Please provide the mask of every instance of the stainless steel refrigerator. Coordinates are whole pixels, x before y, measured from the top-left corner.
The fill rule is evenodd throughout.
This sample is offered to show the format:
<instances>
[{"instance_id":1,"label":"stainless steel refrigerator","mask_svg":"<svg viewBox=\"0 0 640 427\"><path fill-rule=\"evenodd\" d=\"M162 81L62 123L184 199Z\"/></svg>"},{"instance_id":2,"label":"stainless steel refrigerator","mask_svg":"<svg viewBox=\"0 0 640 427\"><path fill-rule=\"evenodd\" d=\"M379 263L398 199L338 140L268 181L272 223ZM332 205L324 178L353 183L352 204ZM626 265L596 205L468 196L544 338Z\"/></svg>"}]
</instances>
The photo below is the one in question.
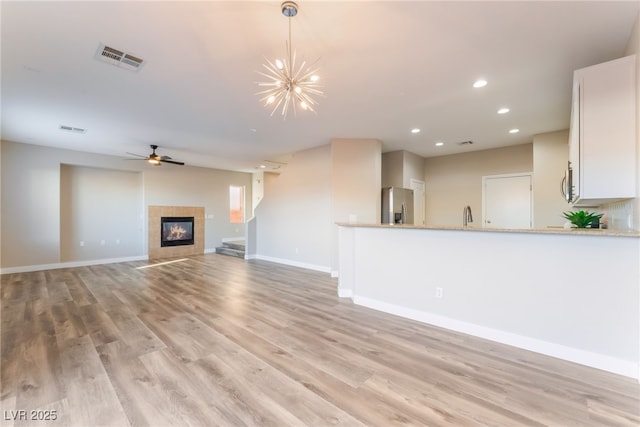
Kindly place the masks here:
<instances>
[{"instance_id":1,"label":"stainless steel refrigerator","mask_svg":"<svg viewBox=\"0 0 640 427\"><path fill-rule=\"evenodd\" d=\"M408 189L396 187L388 187L382 189L382 224L414 224L414 192L412 189Z\"/></svg>"}]
</instances>

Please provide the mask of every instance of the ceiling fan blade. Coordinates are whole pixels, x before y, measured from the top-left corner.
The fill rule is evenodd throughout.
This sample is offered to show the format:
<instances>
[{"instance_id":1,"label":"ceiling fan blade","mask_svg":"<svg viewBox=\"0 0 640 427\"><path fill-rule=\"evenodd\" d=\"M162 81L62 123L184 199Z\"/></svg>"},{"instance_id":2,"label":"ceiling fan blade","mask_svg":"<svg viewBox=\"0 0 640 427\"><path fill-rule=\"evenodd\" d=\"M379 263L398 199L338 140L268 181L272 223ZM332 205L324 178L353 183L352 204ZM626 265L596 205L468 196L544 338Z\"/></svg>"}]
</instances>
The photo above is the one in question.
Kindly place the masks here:
<instances>
[{"instance_id":1,"label":"ceiling fan blade","mask_svg":"<svg viewBox=\"0 0 640 427\"><path fill-rule=\"evenodd\" d=\"M147 159L149 157L133 153L127 152L125 153L133 156L139 157L143 159Z\"/></svg>"},{"instance_id":2,"label":"ceiling fan blade","mask_svg":"<svg viewBox=\"0 0 640 427\"><path fill-rule=\"evenodd\" d=\"M183 164L185 163L176 161L160 159L161 162L173 164L180 165L185 165Z\"/></svg>"},{"instance_id":3,"label":"ceiling fan blade","mask_svg":"<svg viewBox=\"0 0 640 427\"><path fill-rule=\"evenodd\" d=\"M173 159L169 156L164 155L166 156L161 156L161 160L170 160Z\"/></svg>"}]
</instances>

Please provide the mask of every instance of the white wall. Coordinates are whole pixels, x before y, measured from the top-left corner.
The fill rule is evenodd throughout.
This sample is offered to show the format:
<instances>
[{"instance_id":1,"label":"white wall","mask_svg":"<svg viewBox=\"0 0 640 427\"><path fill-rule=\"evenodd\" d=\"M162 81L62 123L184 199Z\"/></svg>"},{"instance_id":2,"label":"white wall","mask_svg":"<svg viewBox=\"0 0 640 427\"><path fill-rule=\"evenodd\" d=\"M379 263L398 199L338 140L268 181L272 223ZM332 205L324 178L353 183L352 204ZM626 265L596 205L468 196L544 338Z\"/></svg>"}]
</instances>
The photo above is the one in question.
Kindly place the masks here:
<instances>
[{"instance_id":1,"label":"white wall","mask_svg":"<svg viewBox=\"0 0 640 427\"><path fill-rule=\"evenodd\" d=\"M265 172L265 196L255 210L257 232L256 236L256 258L274 261L329 272L331 263L332 226L331 187L331 145L325 145L295 153L287 165L276 178Z\"/></svg>"},{"instance_id":2,"label":"white wall","mask_svg":"<svg viewBox=\"0 0 640 427\"><path fill-rule=\"evenodd\" d=\"M426 207L426 213L425 224L431 226L441 226L445 225L456 226L462 225L462 212L465 205L470 205L474 215L474 226L481 227L482 197L482 176L528 172L533 171L533 148L531 143L510 147L477 151L460 154L435 157L425 159Z\"/></svg>"},{"instance_id":3,"label":"white wall","mask_svg":"<svg viewBox=\"0 0 640 427\"><path fill-rule=\"evenodd\" d=\"M61 199L74 196L70 194L61 195L61 187L70 189L61 178L61 165L68 165L91 169L114 170L143 174L142 192L144 200L145 227L141 249L136 255L144 257L147 245L146 206L153 205L186 206L204 206L206 213L214 213L214 219L205 221L205 248L212 249L221 243L222 238L243 236L244 226L229 223L229 185L244 185L250 195L251 174L185 166L164 165L160 167L153 167L144 162L127 161L117 157L1 141L1 201L0 224L2 236L0 266L5 271L52 266L61 262ZM77 247L74 255L65 254L64 260L86 260L94 257L105 258L130 256L131 251L124 246L101 246L93 240L113 240L114 223L104 225L106 236L94 236L85 242L86 255ZM111 204L122 209L117 189L111 188L109 194ZM79 207L78 215L90 217L94 215L92 210ZM85 187L94 185L87 181L78 185ZM85 179L88 174L80 174L76 178ZM87 251L100 246L99 252Z\"/></svg>"},{"instance_id":4,"label":"white wall","mask_svg":"<svg viewBox=\"0 0 640 427\"><path fill-rule=\"evenodd\" d=\"M252 173L252 182L251 195L252 205L251 214L248 216L253 216L255 208L261 201L264 196L264 172L263 171Z\"/></svg>"},{"instance_id":5,"label":"white wall","mask_svg":"<svg viewBox=\"0 0 640 427\"><path fill-rule=\"evenodd\" d=\"M340 296L353 295L355 303L440 326L633 377L638 376L640 320L640 238L574 234L569 231L559 234L548 234L517 232L508 233L478 230L438 230L357 227L341 227ZM436 298L436 287L443 288L443 298Z\"/></svg>"},{"instance_id":6,"label":"white wall","mask_svg":"<svg viewBox=\"0 0 640 427\"><path fill-rule=\"evenodd\" d=\"M60 185L60 214L61 218L60 241L60 261L64 262L135 256L142 255L144 246L144 211L142 173L134 171L123 171L99 168L67 165L62 164L61 168Z\"/></svg>"},{"instance_id":7,"label":"white wall","mask_svg":"<svg viewBox=\"0 0 640 427\"><path fill-rule=\"evenodd\" d=\"M411 180L414 179L424 181L424 158L416 154L404 150L382 153L382 188L389 187L411 188Z\"/></svg>"},{"instance_id":8,"label":"white wall","mask_svg":"<svg viewBox=\"0 0 640 427\"><path fill-rule=\"evenodd\" d=\"M60 240L60 162L53 160L57 154L56 150L29 145L10 143L2 141L0 147L2 151L1 188L2 209L0 217L2 232L0 267L9 267L36 264L49 264L59 262Z\"/></svg>"},{"instance_id":9,"label":"white wall","mask_svg":"<svg viewBox=\"0 0 640 427\"><path fill-rule=\"evenodd\" d=\"M331 192L333 217L332 222L332 260L331 267L333 273L338 271L338 228L334 223L343 222L376 223L380 221L381 215L381 142L377 140L359 139L335 139L331 143L332 188Z\"/></svg>"},{"instance_id":10,"label":"white wall","mask_svg":"<svg viewBox=\"0 0 640 427\"><path fill-rule=\"evenodd\" d=\"M560 185L566 169L569 154L568 147L569 130L561 131L535 135L533 143L533 190L534 224L535 228L542 228L550 226L562 226L566 220L562 217L562 212L570 210L570 207L561 194Z\"/></svg>"}]
</instances>

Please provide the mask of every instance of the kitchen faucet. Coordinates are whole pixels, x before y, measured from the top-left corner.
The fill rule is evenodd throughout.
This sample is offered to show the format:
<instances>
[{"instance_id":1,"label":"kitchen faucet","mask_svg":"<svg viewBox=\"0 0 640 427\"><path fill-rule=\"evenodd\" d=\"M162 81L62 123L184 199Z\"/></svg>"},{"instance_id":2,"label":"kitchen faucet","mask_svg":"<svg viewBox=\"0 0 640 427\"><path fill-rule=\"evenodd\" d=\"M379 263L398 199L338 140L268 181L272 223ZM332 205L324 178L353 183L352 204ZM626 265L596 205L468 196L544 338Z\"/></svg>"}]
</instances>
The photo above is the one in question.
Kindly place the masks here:
<instances>
[{"instance_id":1,"label":"kitchen faucet","mask_svg":"<svg viewBox=\"0 0 640 427\"><path fill-rule=\"evenodd\" d=\"M467 227L465 226L469 225L467 224L473 222L471 207L468 205L464 207L463 212L463 226Z\"/></svg>"}]
</instances>

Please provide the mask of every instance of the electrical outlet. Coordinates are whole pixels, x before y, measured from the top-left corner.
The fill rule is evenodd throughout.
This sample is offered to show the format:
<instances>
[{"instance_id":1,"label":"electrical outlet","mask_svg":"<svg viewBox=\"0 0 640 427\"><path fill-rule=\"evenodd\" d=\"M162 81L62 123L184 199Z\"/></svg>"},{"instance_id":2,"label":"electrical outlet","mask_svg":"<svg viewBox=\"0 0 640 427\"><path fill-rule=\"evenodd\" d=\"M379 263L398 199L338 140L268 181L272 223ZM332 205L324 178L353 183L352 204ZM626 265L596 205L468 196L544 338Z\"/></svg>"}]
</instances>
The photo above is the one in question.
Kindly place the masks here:
<instances>
[{"instance_id":1,"label":"electrical outlet","mask_svg":"<svg viewBox=\"0 0 640 427\"><path fill-rule=\"evenodd\" d=\"M441 287L436 287L435 296L435 297L440 299L443 298L443 288Z\"/></svg>"}]
</instances>

